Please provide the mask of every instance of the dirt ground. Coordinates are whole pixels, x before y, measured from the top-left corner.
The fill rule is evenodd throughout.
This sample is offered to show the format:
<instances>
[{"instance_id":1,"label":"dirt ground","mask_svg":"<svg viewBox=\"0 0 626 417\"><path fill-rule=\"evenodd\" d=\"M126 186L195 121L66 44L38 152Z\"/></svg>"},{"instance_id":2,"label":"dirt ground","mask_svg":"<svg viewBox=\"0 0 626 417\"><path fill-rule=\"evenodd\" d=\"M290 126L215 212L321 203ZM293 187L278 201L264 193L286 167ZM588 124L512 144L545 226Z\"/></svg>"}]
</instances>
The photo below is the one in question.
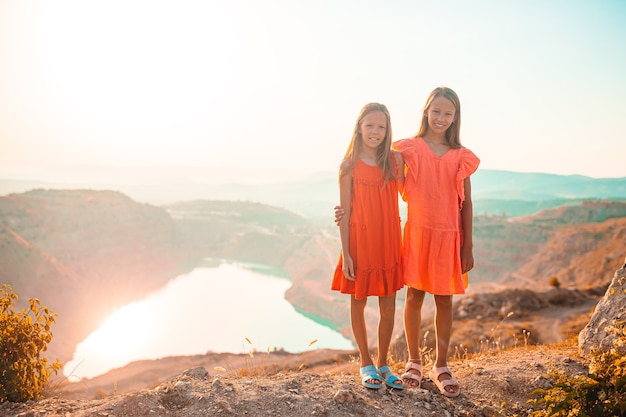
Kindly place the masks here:
<instances>
[{"instance_id":1,"label":"dirt ground","mask_svg":"<svg viewBox=\"0 0 626 417\"><path fill-rule=\"evenodd\" d=\"M205 416L338 416L342 417L357 416L526 416L530 411L530 392L537 388L548 388L552 383L550 373L557 371L570 375L587 373L587 364L579 354L575 340L563 344L528 346L500 351L492 351L448 363L462 386L461 395L453 400L440 394L434 384L425 377L421 389L388 389L370 390L361 385L354 351L312 350L299 354L290 354L277 352L249 355L213 354L138 362L96 378L68 384L54 383L47 399L20 404L16 403L0 403L0 415L26 417L46 416L99 417L164 416L186 417ZM399 373L402 363L395 363L391 367Z\"/></svg>"}]
</instances>

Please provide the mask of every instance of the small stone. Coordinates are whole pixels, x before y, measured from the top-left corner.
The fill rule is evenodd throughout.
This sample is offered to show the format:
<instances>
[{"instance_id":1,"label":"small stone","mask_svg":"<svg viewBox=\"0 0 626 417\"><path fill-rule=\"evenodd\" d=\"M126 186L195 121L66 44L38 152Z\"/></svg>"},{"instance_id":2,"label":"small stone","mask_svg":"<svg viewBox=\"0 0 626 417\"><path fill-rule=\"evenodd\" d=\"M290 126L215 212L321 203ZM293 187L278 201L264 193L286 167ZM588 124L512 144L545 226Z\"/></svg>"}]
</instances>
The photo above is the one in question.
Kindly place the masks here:
<instances>
[{"instance_id":1,"label":"small stone","mask_svg":"<svg viewBox=\"0 0 626 417\"><path fill-rule=\"evenodd\" d=\"M354 396L352 392L348 390L343 390L344 389L337 391L337 392L334 396L335 401L342 404L347 402L351 402L354 400Z\"/></svg>"},{"instance_id":2,"label":"small stone","mask_svg":"<svg viewBox=\"0 0 626 417\"><path fill-rule=\"evenodd\" d=\"M218 391L222 389L222 382L219 378L215 378L211 384L211 386L213 389Z\"/></svg>"},{"instance_id":3,"label":"small stone","mask_svg":"<svg viewBox=\"0 0 626 417\"><path fill-rule=\"evenodd\" d=\"M177 381L174 386L176 390L187 390L191 388L191 383L186 381Z\"/></svg>"},{"instance_id":4,"label":"small stone","mask_svg":"<svg viewBox=\"0 0 626 417\"><path fill-rule=\"evenodd\" d=\"M548 389L552 388L552 382L547 378L543 376L539 376L533 380L531 384L531 386L535 388Z\"/></svg>"}]
</instances>

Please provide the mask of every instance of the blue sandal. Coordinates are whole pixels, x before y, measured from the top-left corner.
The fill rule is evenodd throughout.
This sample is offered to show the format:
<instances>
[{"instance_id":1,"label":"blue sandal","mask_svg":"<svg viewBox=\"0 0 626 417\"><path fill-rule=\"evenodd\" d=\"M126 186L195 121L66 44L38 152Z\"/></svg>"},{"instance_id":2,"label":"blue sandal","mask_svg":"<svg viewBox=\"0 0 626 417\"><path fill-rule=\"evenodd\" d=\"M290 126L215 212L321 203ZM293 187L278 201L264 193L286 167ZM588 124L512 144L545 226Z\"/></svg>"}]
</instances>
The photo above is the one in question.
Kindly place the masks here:
<instances>
[{"instance_id":1,"label":"blue sandal","mask_svg":"<svg viewBox=\"0 0 626 417\"><path fill-rule=\"evenodd\" d=\"M402 390L404 388L402 380L394 374L390 368L386 365L378 369L379 374L383 379L384 383L389 387Z\"/></svg>"},{"instance_id":2,"label":"blue sandal","mask_svg":"<svg viewBox=\"0 0 626 417\"><path fill-rule=\"evenodd\" d=\"M374 389L378 389L382 387L382 381L375 366L371 365L360 368L360 372L362 383L362 385L368 388ZM373 380L378 381L377 383L369 382Z\"/></svg>"}]
</instances>

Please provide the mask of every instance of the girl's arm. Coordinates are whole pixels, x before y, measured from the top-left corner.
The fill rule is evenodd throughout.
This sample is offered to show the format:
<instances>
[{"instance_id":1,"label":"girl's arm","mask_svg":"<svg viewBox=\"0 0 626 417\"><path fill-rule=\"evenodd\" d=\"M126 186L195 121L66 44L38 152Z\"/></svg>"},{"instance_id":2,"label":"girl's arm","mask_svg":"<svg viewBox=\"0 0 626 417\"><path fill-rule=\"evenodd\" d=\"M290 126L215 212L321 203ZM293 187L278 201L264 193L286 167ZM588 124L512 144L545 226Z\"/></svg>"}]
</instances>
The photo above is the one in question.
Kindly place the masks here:
<instances>
[{"instance_id":1,"label":"girl's arm","mask_svg":"<svg viewBox=\"0 0 626 417\"><path fill-rule=\"evenodd\" d=\"M405 174L405 169L404 160L401 153L398 151L392 150L392 156L395 162L394 173L394 177L397 181L398 190L402 195L404 186Z\"/></svg>"},{"instance_id":2,"label":"girl's arm","mask_svg":"<svg viewBox=\"0 0 626 417\"><path fill-rule=\"evenodd\" d=\"M463 203L461 211L461 218L463 234L463 243L461 249L461 265L463 273L470 271L474 267L473 246L473 205L471 195L471 183L469 177L464 180L464 186L465 200Z\"/></svg>"},{"instance_id":3,"label":"girl's arm","mask_svg":"<svg viewBox=\"0 0 626 417\"><path fill-rule=\"evenodd\" d=\"M343 266L343 271L344 275L347 279L354 280L355 276L355 270L353 261L350 255L350 219L351 209L352 187L352 180L351 171L347 169L344 169L344 164L350 165L350 160L343 160L340 172L345 174L340 176L339 180L340 200L340 205L344 212L338 223L340 230L340 234L342 250Z\"/></svg>"}]
</instances>

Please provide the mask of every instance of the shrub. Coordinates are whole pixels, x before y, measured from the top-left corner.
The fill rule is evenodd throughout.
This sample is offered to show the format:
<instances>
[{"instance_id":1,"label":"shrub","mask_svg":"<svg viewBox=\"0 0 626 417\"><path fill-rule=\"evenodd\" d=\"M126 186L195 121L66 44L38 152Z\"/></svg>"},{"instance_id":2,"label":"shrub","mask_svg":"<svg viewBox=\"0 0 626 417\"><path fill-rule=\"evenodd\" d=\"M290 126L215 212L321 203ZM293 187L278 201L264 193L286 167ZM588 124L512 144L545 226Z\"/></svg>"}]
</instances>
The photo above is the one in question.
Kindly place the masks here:
<instances>
[{"instance_id":1,"label":"shrub","mask_svg":"<svg viewBox=\"0 0 626 417\"><path fill-rule=\"evenodd\" d=\"M552 287L556 288L560 288L560 283L557 277L555 276L554 276L549 279L549 285Z\"/></svg>"},{"instance_id":2,"label":"shrub","mask_svg":"<svg viewBox=\"0 0 626 417\"><path fill-rule=\"evenodd\" d=\"M22 402L41 397L41 392L53 370L56 374L62 366L58 360L49 364L47 359L40 354L47 350L47 345L52 339L50 327L55 321L56 314L52 312L37 299L30 299L29 311L25 309L17 313L14 310L14 304L18 297L6 283L0 290L0 401Z\"/></svg>"},{"instance_id":3,"label":"shrub","mask_svg":"<svg viewBox=\"0 0 626 417\"><path fill-rule=\"evenodd\" d=\"M593 417L616 416L626 416L626 356L624 355L626 346L626 327L624 321L607 327L606 331L616 336L613 340L613 347L606 352L591 352L590 358L589 374L585 376L579 375L569 380L565 374L556 374L552 375L557 382L552 388L546 390L538 389L531 393L537 399L531 400L535 409L532 415L536 417L545 416L588 416Z\"/></svg>"}]
</instances>

